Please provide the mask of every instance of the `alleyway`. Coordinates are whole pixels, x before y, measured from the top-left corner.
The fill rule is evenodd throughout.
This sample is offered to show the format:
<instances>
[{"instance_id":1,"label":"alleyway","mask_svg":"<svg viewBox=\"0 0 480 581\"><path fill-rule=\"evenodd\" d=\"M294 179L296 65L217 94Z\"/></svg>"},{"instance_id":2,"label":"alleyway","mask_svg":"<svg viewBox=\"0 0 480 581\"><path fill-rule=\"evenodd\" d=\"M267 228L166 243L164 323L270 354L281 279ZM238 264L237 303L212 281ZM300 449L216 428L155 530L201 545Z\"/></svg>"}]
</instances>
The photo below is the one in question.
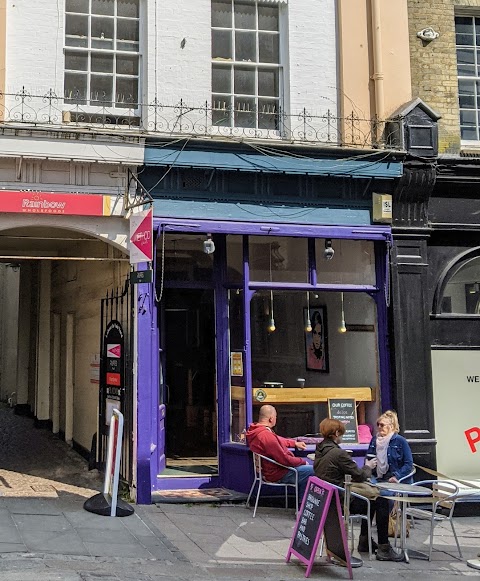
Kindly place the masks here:
<instances>
[{"instance_id":1,"label":"alleyway","mask_svg":"<svg viewBox=\"0 0 480 581\"><path fill-rule=\"evenodd\" d=\"M64 442L47 430L41 430L34 427L33 419L27 417L15 415L13 409L0 403L0 495L11 497L44 497L53 498L68 495L78 495L86 498L102 488L102 476L96 469L89 472L87 462Z\"/></svg>"}]
</instances>

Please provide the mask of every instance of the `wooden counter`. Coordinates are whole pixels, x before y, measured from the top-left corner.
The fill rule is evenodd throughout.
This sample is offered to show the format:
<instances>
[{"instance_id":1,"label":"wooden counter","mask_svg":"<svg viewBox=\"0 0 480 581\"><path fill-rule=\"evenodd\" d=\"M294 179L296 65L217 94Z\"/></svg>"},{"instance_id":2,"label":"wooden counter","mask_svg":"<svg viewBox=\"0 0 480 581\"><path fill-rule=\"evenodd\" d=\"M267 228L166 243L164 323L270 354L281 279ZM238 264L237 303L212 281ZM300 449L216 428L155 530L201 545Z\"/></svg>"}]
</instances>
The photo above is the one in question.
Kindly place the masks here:
<instances>
[{"instance_id":1,"label":"wooden counter","mask_svg":"<svg viewBox=\"0 0 480 581\"><path fill-rule=\"evenodd\" d=\"M300 388L296 387L272 388L261 387L252 389L252 400L254 405L271 404L302 404L325 403L331 398L352 398L359 402L369 402L375 400L375 390L370 387L310 387ZM233 400L245 401L245 388L241 387L231 386L231 396ZM262 397L264 392L265 397Z\"/></svg>"}]
</instances>

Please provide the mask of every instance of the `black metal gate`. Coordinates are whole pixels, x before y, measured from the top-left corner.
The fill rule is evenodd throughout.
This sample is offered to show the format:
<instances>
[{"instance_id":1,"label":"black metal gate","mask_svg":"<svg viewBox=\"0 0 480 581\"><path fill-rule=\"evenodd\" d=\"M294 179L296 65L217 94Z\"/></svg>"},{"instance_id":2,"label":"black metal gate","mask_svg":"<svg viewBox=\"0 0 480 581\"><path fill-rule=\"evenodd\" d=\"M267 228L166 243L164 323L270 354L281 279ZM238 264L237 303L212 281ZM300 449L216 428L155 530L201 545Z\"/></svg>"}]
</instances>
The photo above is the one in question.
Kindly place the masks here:
<instances>
[{"instance_id":1,"label":"black metal gate","mask_svg":"<svg viewBox=\"0 0 480 581\"><path fill-rule=\"evenodd\" d=\"M111 406L118 407L124 416L124 428L122 454L120 473L121 478L130 484L133 483L133 405L133 334L134 330L131 286L128 277L123 288L113 289L101 300L100 365L99 420L99 429L97 445L97 463L100 469L105 466L108 449L108 435ZM109 339L117 343L108 343Z\"/></svg>"}]
</instances>

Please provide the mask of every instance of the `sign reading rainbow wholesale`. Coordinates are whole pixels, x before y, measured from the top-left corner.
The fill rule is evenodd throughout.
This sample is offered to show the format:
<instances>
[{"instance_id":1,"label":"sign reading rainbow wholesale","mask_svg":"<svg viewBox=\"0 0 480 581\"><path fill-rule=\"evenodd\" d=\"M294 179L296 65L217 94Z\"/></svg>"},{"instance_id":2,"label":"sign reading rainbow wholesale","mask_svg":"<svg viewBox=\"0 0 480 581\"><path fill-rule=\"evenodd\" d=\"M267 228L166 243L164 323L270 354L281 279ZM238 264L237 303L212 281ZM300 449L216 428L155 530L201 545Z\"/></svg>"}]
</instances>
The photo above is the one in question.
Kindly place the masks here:
<instances>
[{"instance_id":1,"label":"sign reading rainbow wholesale","mask_svg":"<svg viewBox=\"0 0 480 581\"><path fill-rule=\"evenodd\" d=\"M19 213L61 215L102 216L111 216L110 200L110 196L106 196L95 194L52 193L33 191L16 191L0 190L0 213Z\"/></svg>"}]
</instances>

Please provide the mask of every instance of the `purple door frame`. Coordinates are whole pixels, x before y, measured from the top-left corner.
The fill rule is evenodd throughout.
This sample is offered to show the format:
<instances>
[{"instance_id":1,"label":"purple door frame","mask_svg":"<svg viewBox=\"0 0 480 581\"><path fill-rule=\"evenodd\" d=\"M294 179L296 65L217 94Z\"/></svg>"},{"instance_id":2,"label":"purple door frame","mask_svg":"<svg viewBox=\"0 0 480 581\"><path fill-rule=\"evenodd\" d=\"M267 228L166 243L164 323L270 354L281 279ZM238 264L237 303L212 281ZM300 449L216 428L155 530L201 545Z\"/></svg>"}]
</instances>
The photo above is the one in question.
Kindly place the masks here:
<instances>
[{"instance_id":1,"label":"purple door frame","mask_svg":"<svg viewBox=\"0 0 480 581\"><path fill-rule=\"evenodd\" d=\"M155 287L153 283L137 285L137 384L137 502L141 504L150 503L152 492L160 487L157 477L158 472L159 418L160 407L159 394L159 335L157 325L157 306L155 300ZM362 239L385 242L385 249L391 238L391 228L383 226L319 226L315 225L248 223L208 220L186 220L154 217L154 227L161 232L206 233L223 235L230 234L243 235L244 313L245 328L246 412L247 422L252 421L250 329L250 301L255 290L263 288L263 283L250 284L248 258L248 235L294 236L303 238ZM227 390L221 388L229 382L228 371L228 304L225 286L225 239L219 235L215 243L219 251L215 268L217 359L217 384L219 403L218 429L219 447L225 449L232 447L233 457L246 456L246 452L237 449L239 445L229 444L229 404ZM382 403L390 405L391 395L389 357L386 347L387 333L387 307L385 303L388 290L388 252L379 252L377 244L376 257L376 268L377 282L376 286L334 285L316 285L314 263L310 264L310 278L308 284L278 285L282 289L341 291L364 291L372 295L376 301L379 333L379 350L380 384ZM231 479L220 472L219 485L231 485ZM209 479L188 479L191 486L200 485ZM225 463L225 456L219 451L220 471ZM180 478L170 484L178 487ZM164 479L162 489L169 480ZM144 264L140 267L144 270L148 266ZM310 248L314 241L309 241Z\"/></svg>"}]
</instances>

